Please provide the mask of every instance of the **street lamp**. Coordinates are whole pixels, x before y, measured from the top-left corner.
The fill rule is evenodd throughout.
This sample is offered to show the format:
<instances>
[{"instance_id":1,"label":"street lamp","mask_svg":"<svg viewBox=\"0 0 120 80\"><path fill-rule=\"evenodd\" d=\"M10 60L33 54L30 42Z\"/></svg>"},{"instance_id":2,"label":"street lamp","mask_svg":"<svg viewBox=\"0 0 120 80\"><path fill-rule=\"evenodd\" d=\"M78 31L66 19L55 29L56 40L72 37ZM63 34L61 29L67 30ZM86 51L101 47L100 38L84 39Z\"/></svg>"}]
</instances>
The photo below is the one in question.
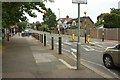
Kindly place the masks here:
<instances>
[{"instance_id":1,"label":"street lamp","mask_svg":"<svg viewBox=\"0 0 120 80\"><path fill-rule=\"evenodd\" d=\"M86 42L86 14L87 12L86 11L84 12L85 16L85 44Z\"/></svg>"},{"instance_id":2,"label":"street lamp","mask_svg":"<svg viewBox=\"0 0 120 80\"><path fill-rule=\"evenodd\" d=\"M58 8L59 13L59 17L58 28L58 32L60 36L60 27L61 23L60 18L60 8Z\"/></svg>"},{"instance_id":3,"label":"street lamp","mask_svg":"<svg viewBox=\"0 0 120 80\"><path fill-rule=\"evenodd\" d=\"M104 20L102 20L103 27L102 30L102 42L104 42Z\"/></svg>"},{"instance_id":4,"label":"street lamp","mask_svg":"<svg viewBox=\"0 0 120 80\"><path fill-rule=\"evenodd\" d=\"M60 8L58 8L59 14L59 20L60 18Z\"/></svg>"}]
</instances>

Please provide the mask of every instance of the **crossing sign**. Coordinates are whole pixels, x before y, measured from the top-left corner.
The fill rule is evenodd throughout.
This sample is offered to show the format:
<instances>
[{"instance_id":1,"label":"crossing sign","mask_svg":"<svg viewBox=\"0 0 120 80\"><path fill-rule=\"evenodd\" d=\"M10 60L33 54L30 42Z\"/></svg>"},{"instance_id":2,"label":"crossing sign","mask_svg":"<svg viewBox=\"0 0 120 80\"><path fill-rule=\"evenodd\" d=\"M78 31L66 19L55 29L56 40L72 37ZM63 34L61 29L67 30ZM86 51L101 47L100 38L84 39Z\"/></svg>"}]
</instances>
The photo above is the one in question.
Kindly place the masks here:
<instances>
[{"instance_id":1,"label":"crossing sign","mask_svg":"<svg viewBox=\"0 0 120 80\"><path fill-rule=\"evenodd\" d=\"M83 4L87 4L87 0L72 0L72 3L78 3Z\"/></svg>"}]
</instances>

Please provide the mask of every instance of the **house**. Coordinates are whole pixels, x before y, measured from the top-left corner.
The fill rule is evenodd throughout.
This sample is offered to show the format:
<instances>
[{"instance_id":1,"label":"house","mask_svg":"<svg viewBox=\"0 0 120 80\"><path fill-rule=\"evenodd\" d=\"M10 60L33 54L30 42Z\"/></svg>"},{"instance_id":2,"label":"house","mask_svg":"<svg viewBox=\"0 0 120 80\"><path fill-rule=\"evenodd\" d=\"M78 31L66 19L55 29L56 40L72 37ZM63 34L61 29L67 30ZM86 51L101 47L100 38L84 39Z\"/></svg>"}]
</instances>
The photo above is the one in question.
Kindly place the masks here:
<instances>
[{"instance_id":1,"label":"house","mask_svg":"<svg viewBox=\"0 0 120 80\"><path fill-rule=\"evenodd\" d=\"M90 17L89 16L85 17L80 17L80 21L81 27L80 25L81 29L86 29L84 28L88 29L92 28L96 28L96 27L94 23ZM76 19L73 19L67 22L68 25L69 23L71 27L76 27L77 29L78 25L77 27L78 23L78 18L74 18Z\"/></svg>"},{"instance_id":2,"label":"house","mask_svg":"<svg viewBox=\"0 0 120 80\"><path fill-rule=\"evenodd\" d=\"M65 29L70 26L67 24L67 23L73 19L68 17L70 16L66 16L66 18L61 18L58 20L58 24L60 28L63 28Z\"/></svg>"},{"instance_id":3,"label":"house","mask_svg":"<svg viewBox=\"0 0 120 80\"><path fill-rule=\"evenodd\" d=\"M57 29L63 32L61 33L64 33L64 30L70 31L68 29L72 28L73 29L74 29L74 30L73 34L74 33L78 32L76 31L78 27L78 18L69 18L69 16L66 16L66 18L61 18L58 20L58 24ZM96 29L96 27L94 23L90 17L88 16L85 17L85 16L81 17L80 18L80 27L82 31L82 35L84 35L84 31L86 30L86 33L89 34L90 34L92 29ZM69 34L71 34L70 32ZM72 30L72 31L73 31L73 30Z\"/></svg>"}]
</instances>

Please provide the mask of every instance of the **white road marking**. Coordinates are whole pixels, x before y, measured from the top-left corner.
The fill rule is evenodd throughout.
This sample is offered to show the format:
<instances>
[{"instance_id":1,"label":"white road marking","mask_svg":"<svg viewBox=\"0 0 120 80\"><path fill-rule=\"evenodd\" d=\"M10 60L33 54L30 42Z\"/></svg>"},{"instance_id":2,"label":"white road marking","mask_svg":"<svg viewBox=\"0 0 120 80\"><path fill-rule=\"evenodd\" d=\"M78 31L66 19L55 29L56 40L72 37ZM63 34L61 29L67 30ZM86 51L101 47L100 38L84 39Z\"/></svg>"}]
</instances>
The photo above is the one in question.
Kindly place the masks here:
<instances>
[{"instance_id":1,"label":"white road marking","mask_svg":"<svg viewBox=\"0 0 120 80\"><path fill-rule=\"evenodd\" d=\"M69 68L72 69L77 69L76 66L72 66L62 59L59 59L59 61L60 61Z\"/></svg>"},{"instance_id":2,"label":"white road marking","mask_svg":"<svg viewBox=\"0 0 120 80\"><path fill-rule=\"evenodd\" d=\"M96 50L91 47L87 45L85 45L89 48L91 49L89 50Z\"/></svg>"},{"instance_id":3,"label":"white road marking","mask_svg":"<svg viewBox=\"0 0 120 80\"><path fill-rule=\"evenodd\" d=\"M84 47L83 47L86 51L90 51L90 50Z\"/></svg>"},{"instance_id":4,"label":"white road marking","mask_svg":"<svg viewBox=\"0 0 120 80\"><path fill-rule=\"evenodd\" d=\"M63 44L72 45L72 43L64 42L65 43Z\"/></svg>"},{"instance_id":5,"label":"white road marking","mask_svg":"<svg viewBox=\"0 0 120 80\"><path fill-rule=\"evenodd\" d=\"M102 67L113 75L114 75L115 78L119 78L117 74L111 71L102 65L94 62L83 59L81 59L81 64L96 72L98 74L104 77L105 78L114 78L112 77L109 75L108 75L97 69L82 62L84 61L95 65L100 66ZM78 61L74 58L71 58L69 55L68 57L74 60L74 61Z\"/></svg>"},{"instance_id":6,"label":"white road marking","mask_svg":"<svg viewBox=\"0 0 120 80\"><path fill-rule=\"evenodd\" d=\"M71 52L72 51L68 50L62 48L63 50L67 52Z\"/></svg>"},{"instance_id":7,"label":"white road marking","mask_svg":"<svg viewBox=\"0 0 120 80\"><path fill-rule=\"evenodd\" d=\"M57 43L54 44L59 45L58 41ZM62 43L62 45L63 45L63 44Z\"/></svg>"},{"instance_id":8,"label":"white road marking","mask_svg":"<svg viewBox=\"0 0 120 80\"><path fill-rule=\"evenodd\" d=\"M70 49L74 52L77 52L77 50L73 48Z\"/></svg>"},{"instance_id":9,"label":"white road marking","mask_svg":"<svg viewBox=\"0 0 120 80\"><path fill-rule=\"evenodd\" d=\"M71 53L76 59L77 57L72 51Z\"/></svg>"},{"instance_id":10,"label":"white road marking","mask_svg":"<svg viewBox=\"0 0 120 80\"><path fill-rule=\"evenodd\" d=\"M96 45L98 46L102 48L104 47L100 45Z\"/></svg>"},{"instance_id":11,"label":"white road marking","mask_svg":"<svg viewBox=\"0 0 120 80\"><path fill-rule=\"evenodd\" d=\"M102 65L94 62L83 59L80 60L84 61L95 65L102 67L106 70L112 74L117 78L119 78L118 75L108 69ZM107 78L105 77L109 78L113 78L111 76L107 75L100 71L94 68L95 70L93 71L97 71L101 76L102 74L107 76L104 77ZM89 68L90 68L90 67L89 66ZM92 70L93 70L93 69L92 68Z\"/></svg>"}]
</instances>

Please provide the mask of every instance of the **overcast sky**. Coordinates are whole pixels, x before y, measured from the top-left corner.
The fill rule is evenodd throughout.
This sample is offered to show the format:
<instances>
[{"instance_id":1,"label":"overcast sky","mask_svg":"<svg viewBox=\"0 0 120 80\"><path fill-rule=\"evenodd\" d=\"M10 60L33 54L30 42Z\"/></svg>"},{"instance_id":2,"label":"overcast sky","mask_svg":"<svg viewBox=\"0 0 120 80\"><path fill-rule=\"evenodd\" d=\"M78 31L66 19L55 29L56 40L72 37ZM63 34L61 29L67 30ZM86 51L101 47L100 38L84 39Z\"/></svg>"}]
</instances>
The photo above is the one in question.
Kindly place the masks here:
<instances>
[{"instance_id":1,"label":"overcast sky","mask_svg":"<svg viewBox=\"0 0 120 80\"><path fill-rule=\"evenodd\" d=\"M118 8L118 4L119 0L87 0L87 4L81 4L80 7L80 15L81 17L84 16L84 11L85 11L88 13L85 15L89 16L95 23L97 20L97 16L101 14L102 13L108 13L110 12L110 8ZM65 18L67 15L71 18L77 18L78 16L78 4L74 4L73 5L72 0L53 0L56 2L52 3L48 2L44 2L47 8L51 8L53 12L54 12L57 17L58 20L59 16L59 12L58 7L60 10L60 18ZM43 19L42 15L44 14L39 13L41 12L34 11L37 15L39 17L35 18L28 17L30 23L38 21L42 22L42 17Z\"/></svg>"}]
</instances>

